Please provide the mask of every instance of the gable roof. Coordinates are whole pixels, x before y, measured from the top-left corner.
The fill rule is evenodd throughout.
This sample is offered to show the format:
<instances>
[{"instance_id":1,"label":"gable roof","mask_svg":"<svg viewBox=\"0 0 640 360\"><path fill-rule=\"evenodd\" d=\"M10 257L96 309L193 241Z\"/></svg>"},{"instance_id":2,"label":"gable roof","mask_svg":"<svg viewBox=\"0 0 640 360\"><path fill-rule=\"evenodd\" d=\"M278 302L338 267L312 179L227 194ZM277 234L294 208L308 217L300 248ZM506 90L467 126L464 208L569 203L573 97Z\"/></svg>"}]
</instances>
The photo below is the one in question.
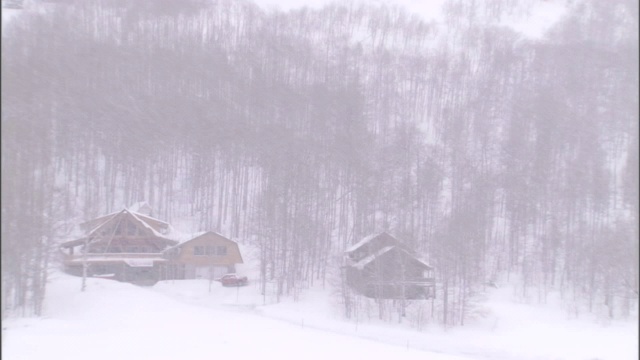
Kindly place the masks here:
<instances>
[{"instance_id":1,"label":"gable roof","mask_svg":"<svg viewBox=\"0 0 640 360\"><path fill-rule=\"evenodd\" d=\"M351 246L345 250L346 253L350 253L355 251L360 248L372 242L373 240L383 236L385 236L392 240L397 244L401 244L401 242L396 238L386 232L382 232L380 233L376 233L368 235L357 243Z\"/></svg>"},{"instance_id":2,"label":"gable roof","mask_svg":"<svg viewBox=\"0 0 640 360\"><path fill-rule=\"evenodd\" d=\"M345 253L348 257L349 266L362 270L364 267L377 259L394 250L401 251L404 256L408 256L411 260L428 269L433 269L426 261L416 256L415 252L410 249L398 239L386 232L381 232L368 235L358 242L346 249ZM366 249L368 253L367 255L359 259L354 259L352 254L362 248ZM383 239L388 241L372 246L368 246L377 239ZM384 244L384 246L379 246Z\"/></svg>"},{"instance_id":3,"label":"gable roof","mask_svg":"<svg viewBox=\"0 0 640 360\"><path fill-rule=\"evenodd\" d=\"M363 270L365 266L371 263L377 259L394 250L396 250L400 252L404 255L415 261L419 264L428 269L432 269L432 267L422 259L416 257L405 250L395 245L386 246L373 253L351 265L351 266L356 268L360 270Z\"/></svg>"},{"instance_id":4,"label":"gable roof","mask_svg":"<svg viewBox=\"0 0 640 360\"><path fill-rule=\"evenodd\" d=\"M367 256L359 261L353 264L352 266L359 269L360 270L364 269L365 266L372 262L377 258L388 252L394 248L394 246L387 246L380 249L376 252Z\"/></svg>"},{"instance_id":5,"label":"gable roof","mask_svg":"<svg viewBox=\"0 0 640 360\"><path fill-rule=\"evenodd\" d=\"M158 219L142 214L134 212L128 211L129 214L133 216L133 218L137 220L144 226L153 231L156 236L164 237L171 229L170 225L167 223Z\"/></svg>"},{"instance_id":6,"label":"gable roof","mask_svg":"<svg viewBox=\"0 0 640 360\"><path fill-rule=\"evenodd\" d=\"M169 224L156 218L133 212L125 208L125 209L85 222L80 225L85 232L84 236L82 238L62 243L61 247L65 248L77 246L82 244L89 239L99 233L100 229L116 221L121 221L124 217L131 219L136 223L151 233L155 237L167 240L171 243L176 243L176 240L172 239L171 234L171 228Z\"/></svg>"},{"instance_id":7,"label":"gable roof","mask_svg":"<svg viewBox=\"0 0 640 360\"><path fill-rule=\"evenodd\" d=\"M169 224L161 220L143 214L137 213L126 208L122 210L82 223L81 225L85 230L88 236L95 233L98 229L117 218L129 214L139 223L143 226L159 234L156 235L161 236L169 230Z\"/></svg>"},{"instance_id":8,"label":"gable roof","mask_svg":"<svg viewBox=\"0 0 640 360\"><path fill-rule=\"evenodd\" d=\"M429 263L422 259L418 257L414 256L412 256L413 259L422 265L429 269L433 269L433 268Z\"/></svg>"},{"instance_id":9,"label":"gable roof","mask_svg":"<svg viewBox=\"0 0 640 360\"><path fill-rule=\"evenodd\" d=\"M352 245L345 250L345 254L347 255L367 246L373 242L378 239L383 239L390 240L391 244L399 247L406 250L406 251L411 252L399 239L385 231L382 232L368 235L363 238L363 239Z\"/></svg>"},{"instance_id":10,"label":"gable roof","mask_svg":"<svg viewBox=\"0 0 640 360\"><path fill-rule=\"evenodd\" d=\"M105 215L101 216L97 218L92 219L79 224L79 227L84 231L82 232L87 233L99 226L100 226L113 217L121 212L122 211L118 211Z\"/></svg>"},{"instance_id":11,"label":"gable roof","mask_svg":"<svg viewBox=\"0 0 640 360\"><path fill-rule=\"evenodd\" d=\"M181 247L186 244L192 241L203 237L210 234L217 236L238 246L237 242L234 241L216 232L212 231L203 231L205 232L196 233L192 235L192 237L164 250L163 252L167 252L173 249L175 249Z\"/></svg>"}]
</instances>

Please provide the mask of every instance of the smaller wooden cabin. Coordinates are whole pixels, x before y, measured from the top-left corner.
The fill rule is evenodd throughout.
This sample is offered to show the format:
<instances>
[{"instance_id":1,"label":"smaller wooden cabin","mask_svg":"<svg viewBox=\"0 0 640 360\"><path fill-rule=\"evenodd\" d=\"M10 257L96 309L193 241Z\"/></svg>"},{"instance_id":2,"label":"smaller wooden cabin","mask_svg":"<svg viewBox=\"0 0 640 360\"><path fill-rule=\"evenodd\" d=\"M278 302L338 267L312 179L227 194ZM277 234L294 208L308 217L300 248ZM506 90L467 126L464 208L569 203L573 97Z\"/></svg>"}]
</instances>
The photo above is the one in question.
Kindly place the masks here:
<instances>
[{"instance_id":1,"label":"smaller wooden cabin","mask_svg":"<svg viewBox=\"0 0 640 360\"><path fill-rule=\"evenodd\" d=\"M389 298L418 299L431 298L435 296L435 282L432 267L409 250L396 238L384 232L379 234L374 234L365 238L346 251L347 263L345 267L347 284L360 293L370 298Z\"/></svg>"},{"instance_id":2,"label":"smaller wooden cabin","mask_svg":"<svg viewBox=\"0 0 640 360\"><path fill-rule=\"evenodd\" d=\"M236 264L242 264L243 260L237 243L217 233L209 231L170 248L164 251L164 256L168 261L165 272L163 277L167 279L216 279L226 274L236 272Z\"/></svg>"}]
</instances>

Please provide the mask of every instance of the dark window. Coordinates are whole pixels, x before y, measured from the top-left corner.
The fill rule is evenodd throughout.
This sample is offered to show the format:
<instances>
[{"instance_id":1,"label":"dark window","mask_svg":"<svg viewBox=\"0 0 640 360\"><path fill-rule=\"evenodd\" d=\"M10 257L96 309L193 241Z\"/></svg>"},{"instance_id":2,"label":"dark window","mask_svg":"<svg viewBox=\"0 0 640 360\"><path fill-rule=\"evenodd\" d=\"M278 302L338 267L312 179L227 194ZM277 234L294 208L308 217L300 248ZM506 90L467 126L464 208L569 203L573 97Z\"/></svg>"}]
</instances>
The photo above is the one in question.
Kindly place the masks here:
<instances>
[{"instance_id":1,"label":"dark window","mask_svg":"<svg viewBox=\"0 0 640 360\"><path fill-rule=\"evenodd\" d=\"M194 255L199 256L204 256L205 254L205 250L203 246L195 246L194 249Z\"/></svg>"},{"instance_id":2,"label":"dark window","mask_svg":"<svg viewBox=\"0 0 640 360\"><path fill-rule=\"evenodd\" d=\"M226 256L227 254L227 247L225 246L217 246L217 255L220 256Z\"/></svg>"}]
</instances>

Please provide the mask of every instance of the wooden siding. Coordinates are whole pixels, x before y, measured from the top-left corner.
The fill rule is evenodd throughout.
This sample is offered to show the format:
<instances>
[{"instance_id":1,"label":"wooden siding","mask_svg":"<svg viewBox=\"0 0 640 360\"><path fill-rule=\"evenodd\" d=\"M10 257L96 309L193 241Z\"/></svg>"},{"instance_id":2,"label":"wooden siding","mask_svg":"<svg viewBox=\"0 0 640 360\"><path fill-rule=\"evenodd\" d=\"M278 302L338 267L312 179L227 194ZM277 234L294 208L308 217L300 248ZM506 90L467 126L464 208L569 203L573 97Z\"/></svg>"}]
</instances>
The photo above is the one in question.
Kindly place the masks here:
<instances>
[{"instance_id":1,"label":"wooden siding","mask_svg":"<svg viewBox=\"0 0 640 360\"><path fill-rule=\"evenodd\" d=\"M183 264L189 264L195 266L230 265L239 264L243 262L237 243L216 233L209 232L179 245L179 250L178 254L170 257L172 263ZM218 247L222 247L226 248L226 255L218 255L217 252ZM201 255L196 255L196 247L201 247L205 249L205 253ZM216 249L216 253L211 254L206 254L206 247L212 249Z\"/></svg>"}]
</instances>

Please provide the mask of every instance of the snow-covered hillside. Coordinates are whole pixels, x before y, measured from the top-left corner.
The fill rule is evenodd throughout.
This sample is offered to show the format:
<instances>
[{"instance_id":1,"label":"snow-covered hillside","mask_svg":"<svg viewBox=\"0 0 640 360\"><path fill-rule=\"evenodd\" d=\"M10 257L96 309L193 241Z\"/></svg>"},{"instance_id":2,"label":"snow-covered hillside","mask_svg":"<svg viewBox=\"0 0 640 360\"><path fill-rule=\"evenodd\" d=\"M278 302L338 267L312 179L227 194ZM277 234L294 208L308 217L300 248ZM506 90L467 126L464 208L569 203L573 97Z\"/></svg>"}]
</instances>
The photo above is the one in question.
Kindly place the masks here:
<instances>
[{"instance_id":1,"label":"snow-covered hillside","mask_svg":"<svg viewBox=\"0 0 640 360\"><path fill-rule=\"evenodd\" d=\"M324 7L330 0L212 0L187 6L187 0L109 1L26 1L24 9L3 11L3 124L2 277L3 356L8 359L211 359L216 357L298 359L428 359L621 360L638 358L638 120L636 5L632 0L609 3L596 0L351 0ZM166 281L147 288L101 279L90 279L86 293L80 291L81 280L54 270L58 245L85 235L71 232L72 225L148 200L157 217L184 233L215 231L238 242L244 263L234 270L250 279L249 287L227 288L206 280ZM344 250L371 233L391 232L433 266L436 296L428 300L373 300L356 295L342 276ZM385 269L406 273L395 280L408 284L406 261ZM104 250L121 257L115 246Z\"/></svg>"},{"instance_id":2,"label":"snow-covered hillside","mask_svg":"<svg viewBox=\"0 0 640 360\"><path fill-rule=\"evenodd\" d=\"M514 10L509 15L494 19L487 20L495 24L509 27L526 37L537 39L542 37L547 30L561 19L566 13L569 2L560 0L552 0L533 2L519 0L513 3ZM443 6L445 0L418 1L414 0L360 0L351 2L357 4L362 3L402 7L428 21L442 22L443 18ZM281 0L255 0L254 3L266 10L288 11L306 7L317 9L332 3L341 3L330 0L311 0L303 1ZM24 10L3 9L2 14L3 30L5 25L17 15L21 14ZM50 5L37 2L25 2L25 9L43 11Z\"/></svg>"},{"instance_id":3,"label":"snow-covered hillside","mask_svg":"<svg viewBox=\"0 0 640 360\"><path fill-rule=\"evenodd\" d=\"M436 327L418 332L387 324L363 323L357 324L339 320L331 306L331 292L317 289L308 293L299 301L265 305L256 285L239 288L228 288L203 280L161 282L149 288L100 279L89 279L88 291L80 293L80 279L59 273L52 275L43 318L9 319L3 323L3 359L15 360L50 359L187 359L194 360L221 357L239 359L254 359L266 356L277 359L346 359L355 357L374 359L508 359L621 360L637 358L638 331L635 323L616 323L605 326L565 319L561 311L545 310L509 301L510 291L506 289L495 290L487 304L490 315L482 322L463 328L446 331Z\"/></svg>"},{"instance_id":4,"label":"snow-covered hillside","mask_svg":"<svg viewBox=\"0 0 640 360\"><path fill-rule=\"evenodd\" d=\"M573 2L560 0L530 1L519 0L510 2L512 9L500 18L489 17L477 20L497 25L508 27L528 38L537 39L542 38L547 30L559 21L567 13L567 9ZM407 0L357 0L350 3L357 4L361 3L385 6L399 6L428 21L443 22L445 16L443 6L447 2L443 0L431 0L427 1ZM283 0L254 0L256 4L267 10L276 10L286 11L298 9L305 6L314 9L318 9L326 5L339 2L328 0L309 0L305 1ZM487 1L483 5L487 8L491 8L493 2Z\"/></svg>"}]
</instances>

